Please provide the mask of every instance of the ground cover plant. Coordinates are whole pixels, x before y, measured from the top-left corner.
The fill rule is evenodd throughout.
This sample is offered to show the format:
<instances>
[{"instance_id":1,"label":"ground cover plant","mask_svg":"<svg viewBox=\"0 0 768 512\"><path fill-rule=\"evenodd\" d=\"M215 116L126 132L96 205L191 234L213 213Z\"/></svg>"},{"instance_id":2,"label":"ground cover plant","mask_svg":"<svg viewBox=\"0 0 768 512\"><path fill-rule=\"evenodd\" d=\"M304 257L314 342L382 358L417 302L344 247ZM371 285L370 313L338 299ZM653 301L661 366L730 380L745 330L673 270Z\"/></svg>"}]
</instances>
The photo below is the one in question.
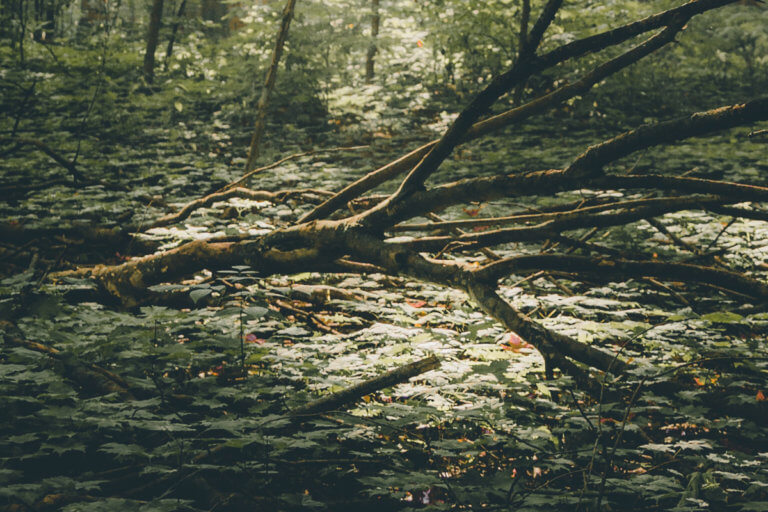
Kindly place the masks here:
<instances>
[{"instance_id":1,"label":"ground cover plant","mask_svg":"<svg viewBox=\"0 0 768 512\"><path fill-rule=\"evenodd\" d=\"M1 379L0 506L5 510L718 510L768 510L766 246L766 155L768 14L760 4L722 0L587 3L547 2L311 2L167 5L34 3L18 0L2 5L2 223Z\"/></svg>"}]
</instances>

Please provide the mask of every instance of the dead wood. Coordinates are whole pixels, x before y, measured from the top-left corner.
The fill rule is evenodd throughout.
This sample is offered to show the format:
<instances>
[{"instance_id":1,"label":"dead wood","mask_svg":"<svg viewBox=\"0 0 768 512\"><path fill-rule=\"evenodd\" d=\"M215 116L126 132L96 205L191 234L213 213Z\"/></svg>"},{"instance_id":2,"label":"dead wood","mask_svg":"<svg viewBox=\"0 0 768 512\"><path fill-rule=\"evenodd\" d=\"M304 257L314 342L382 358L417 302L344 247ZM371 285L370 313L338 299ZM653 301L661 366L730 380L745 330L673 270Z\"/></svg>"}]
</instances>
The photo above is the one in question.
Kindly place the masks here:
<instances>
[{"instance_id":1,"label":"dead wood","mask_svg":"<svg viewBox=\"0 0 768 512\"><path fill-rule=\"evenodd\" d=\"M252 170L247 172L242 176L217 190L214 192L222 192L229 189L237 187L244 184L255 175L264 171L278 167L289 161L311 155L347 151L353 151L368 148L367 144L360 146L343 147L323 149L311 150L290 155L282 158L272 163Z\"/></svg>"},{"instance_id":2,"label":"dead wood","mask_svg":"<svg viewBox=\"0 0 768 512\"><path fill-rule=\"evenodd\" d=\"M440 367L440 360L433 355L426 358L419 360L389 371L376 377L369 379L340 391L308 403L291 411L290 416L294 418L331 411L350 403L364 396L406 381L411 378Z\"/></svg>"},{"instance_id":3,"label":"dead wood","mask_svg":"<svg viewBox=\"0 0 768 512\"><path fill-rule=\"evenodd\" d=\"M106 394L115 392L122 400L133 400L133 396L126 382L117 375L96 365L83 362L52 347L5 333L3 340L6 345L20 347L47 355L56 361L62 374L89 392L94 391Z\"/></svg>"},{"instance_id":4,"label":"dead wood","mask_svg":"<svg viewBox=\"0 0 768 512\"><path fill-rule=\"evenodd\" d=\"M107 248L113 253L117 251L129 254L144 254L155 250L160 245L156 242L135 237L127 230L123 228L109 228L92 225L73 225L68 227L52 228L31 228L21 224L0 223L0 237L7 243L19 246L32 242L38 245L44 241L48 243L62 243L68 245L75 245L86 244L90 247L97 248Z\"/></svg>"},{"instance_id":5,"label":"dead wood","mask_svg":"<svg viewBox=\"0 0 768 512\"><path fill-rule=\"evenodd\" d=\"M160 218L143 229L146 230L171 225L186 219L197 209L208 207L218 202L226 201L232 198L239 198L260 201L283 202L290 198L298 198L310 203L318 202L318 198L332 194L330 192L313 189L294 189L271 192L262 190L253 190L242 187L226 188L190 202L177 212Z\"/></svg>"},{"instance_id":6,"label":"dead wood","mask_svg":"<svg viewBox=\"0 0 768 512\"><path fill-rule=\"evenodd\" d=\"M117 266L97 266L58 274L93 278L108 292L128 306L140 304L149 285L178 280L203 269L216 270L247 264L262 276L300 271L367 273L380 272L435 283L465 291L481 309L537 348L546 359L548 375L556 366L589 389L597 385L589 368L620 373L628 367L616 354L590 346L546 328L513 308L497 291L499 281L511 275L551 273L568 280L638 280L686 301L664 281L684 281L724 290L747 302L768 300L768 284L746 273L677 261L646 260L628 257L610 246L586 241L601 230L683 210L708 210L753 218L766 218L734 205L747 201L768 202L768 187L691 177L654 174L614 175L609 170L621 159L641 150L768 120L768 96L639 127L585 149L562 169L507 170L495 176L471 177L429 188L426 184L458 145L554 108L673 41L693 16L730 4L735 0L692 0L677 7L538 54L541 39L560 8L561 0L548 0L525 40L514 65L496 78L470 102L441 137L372 172L333 195L318 191L257 192L242 188L228 188L192 202L176 213L159 219L153 227L183 221L194 209L236 196L275 201L290 196L306 201L321 198L323 202L299 221L258 237L243 236L228 240L190 242L169 251L134 259ZM650 37L596 66L576 81L500 114L482 119L499 98L519 88L532 76L561 63L625 43L648 32ZM526 215L443 221L435 213L452 206L520 197L544 197L587 188L598 193L578 204L561 204ZM451 250L482 250L489 260L478 266L448 258ZM361 196L381 184L405 173L396 192L385 198ZM547 240L547 254L516 253L508 243ZM426 231L436 229L445 234L408 240L387 240L387 234L407 230ZM639 192L643 198L617 201L601 196ZM571 255L576 247L597 256ZM343 207L354 200L351 215L344 216ZM476 232L457 230L492 227L496 229ZM428 223L413 221L423 216L433 221ZM562 290L571 291L558 281Z\"/></svg>"},{"instance_id":7,"label":"dead wood","mask_svg":"<svg viewBox=\"0 0 768 512\"><path fill-rule=\"evenodd\" d=\"M77 167L75 163L70 161L65 158L58 152L42 141L37 139L13 137L0 137L0 143L12 143L19 147L24 146L33 146L56 162L60 166L69 172L72 176L76 185L87 180L84 177Z\"/></svg>"}]
</instances>

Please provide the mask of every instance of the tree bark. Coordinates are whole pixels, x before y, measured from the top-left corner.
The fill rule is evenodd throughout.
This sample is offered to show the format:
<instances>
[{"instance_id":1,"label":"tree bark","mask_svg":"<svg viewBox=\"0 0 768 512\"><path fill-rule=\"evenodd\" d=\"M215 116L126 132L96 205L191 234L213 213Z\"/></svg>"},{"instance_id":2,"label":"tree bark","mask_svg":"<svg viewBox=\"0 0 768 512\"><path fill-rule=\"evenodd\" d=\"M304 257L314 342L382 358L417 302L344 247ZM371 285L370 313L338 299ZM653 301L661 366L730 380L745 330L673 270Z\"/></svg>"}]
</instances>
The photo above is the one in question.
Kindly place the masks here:
<instances>
[{"instance_id":1,"label":"tree bark","mask_svg":"<svg viewBox=\"0 0 768 512\"><path fill-rule=\"evenodd\" d=\"M146 49L143 64L143 73L147 82L151 84L154 80L155 58L155 54L159 38L159 33L162 22L162 16L164 0L153 0L146 41Z\"/></svg>"},{"instance_id":2,"label":"tree bark","mask_svg":"<svg viewBox=\"0 0 768 512\"><path fill-rule=\"evenodd\" d=\"M433 355L426 358L413 362L347 388L339 392L323 397L291 411L290 416L297 418L308 415L331 411L339 407L350 403L366 395L400 383L405 382L409 379L439 367L441 361Z\"/></svg>"},{"instance_id":3,"label":"tree bark","mask_svg":"<svg viewBox=\"0 0 768 512\"><path fill-rule=\"evenodd\" d=\"M371 42L368 48L366 58L366 82L371 84L375 76L374 66L375 64L375 56L377 52L377 45L376 40L379 34L380 16L379 10L380 0L371 0L372 4L371 29Z\"/></svg>"},{"instance_id":4,"label":"tree bark","mask_svg":"<svg viewBox=\"0 0 768 512\"><path fill-rule=\"evenodd\" d=\"M245 168L245 172L249 172L255 167L255 163L259 155L261 138L263 133L269 99L275 85L279 63L288 34L290 24L294 14L296 0L289 0L283 9L281 25L273 51L271 61L257 106L256 119Z\"/></svg>"},{"instance_id":5,"label":"tree bark","mask_svg":"<svg viewBox=\"0 0 768 512\"><path fill-rule=\"evenodd\" d=\"M169 63L171 58L176 37L178 30L181 24L181 20L186 8L187 0L182 0L179 8L171 31L171 35L169 39L164 60L164 70L168 70Z\"/></svg>"},{"instance_id":6,"label":"tree bark","mask_svg":"<svg viewBox=\"0 0 768 512\"><path fill-rule=\"evenodd\" d=\"M518 51L517 59L522 59L524 56L524 52L527 46L528 34L528 29L530 18L530 13L531 9L530 0L521 0L521 15L519 32ZM522 98L524 91L525 83L520 83L515 90L514 95L513 104L518 107L522 102Z\"/></svg>"}]
</instances>

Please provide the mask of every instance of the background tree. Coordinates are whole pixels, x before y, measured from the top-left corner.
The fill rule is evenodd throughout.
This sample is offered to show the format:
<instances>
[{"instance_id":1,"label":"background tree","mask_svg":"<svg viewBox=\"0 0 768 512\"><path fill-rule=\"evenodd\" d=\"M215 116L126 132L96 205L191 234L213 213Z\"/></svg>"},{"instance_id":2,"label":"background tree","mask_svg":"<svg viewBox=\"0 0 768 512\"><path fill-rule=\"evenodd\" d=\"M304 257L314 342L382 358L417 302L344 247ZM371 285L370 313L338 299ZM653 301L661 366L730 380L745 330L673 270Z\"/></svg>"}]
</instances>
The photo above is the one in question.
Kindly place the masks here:
<instances>
[{"instance_id":1,"label":"background tree","mask_svg":"<svg viewBox=\"0 0 768 512\"><path fill-rule=\"evenodd\" d=\"M380 18L379 11L379 0L371 0L371 7L372 11L371 18L371 41L366 56L366 82L371 83L375 75L374 71L375 57L377 50L376 41L379 31Z\"/></svg>"},{"instance_id":2,"label":"background tree","mask_svg":"<svg viewBox=\"0 0 768 512\"><path fill-rule=\"evenodd\" d=\"M162 23L162 17L164 0L153 0L149 23L147 31L146 42L146 50L144 56L143 70L144 76L148 83L152 83L154 79L155 57L155 52L158 44L160 28Z\"/></svg>"},{"instance_id":3,"label":"background tree","mask_svg":"<svg viewBox=\"0 0 768 512\"><path fill-rule=\"evenodd\" d=\"M245 171L248 172L253 169L255 162L259 155L259 150L261 138L264 130L264 123L270 95L275 86L278 67L293 16L296 2L295 0L289 0L283 10L281 25L276 40L272 55L271 61L259 99L257 106L256 119L252 136L248 152L248 158L246 162Z\"/></svg>"}]
</instances>

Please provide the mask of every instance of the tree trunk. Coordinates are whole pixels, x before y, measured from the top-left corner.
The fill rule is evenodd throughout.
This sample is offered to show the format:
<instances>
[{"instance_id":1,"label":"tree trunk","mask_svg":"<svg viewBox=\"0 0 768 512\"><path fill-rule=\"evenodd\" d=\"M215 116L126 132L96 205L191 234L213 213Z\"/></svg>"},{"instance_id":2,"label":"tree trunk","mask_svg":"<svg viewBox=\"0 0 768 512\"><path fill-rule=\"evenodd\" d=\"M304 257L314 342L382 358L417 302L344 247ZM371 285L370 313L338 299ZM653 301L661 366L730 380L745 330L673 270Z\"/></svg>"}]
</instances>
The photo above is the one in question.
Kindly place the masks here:
<instances>
[{"instance_id":1,"label":"tree trunk","mask_svg":"<svg viewBox=\"0 0 768 512\"><path fill-rule=\"evenodd\" d=\"M187 0L182 0L181 4L176 15L176 20L175 20L172 28L171 35L168 42L166 53L164 60L164 70L168 71L169 62L172 55L174 45L176 36L183 16L186 8Z\"/></svg>"},{"instance_id":2,"label":"tree trunk","mask_svg":"<svg viewBox=\"0 0 768 512\"><path fill-rule=\"evenodd\" d=\"M158 44L160 27L162 22L163 0L153 0L152 10L151 11L146 41L146 49L143 64L143 73L147 82L151 84L154 79L155 57L155 52Z\"/></svg>"},{"instance_id":3,"label":"tree trunk","mask_svg":"<svg viewBox=\"0 0 768 512\"><path fill-rule=\"evenodd\" d=\"M253 133L249 148L248 156L245 168L245 172L249 172L255 167L255 163L259 155L261 138L263 133L266 116L266 112L270 96L275 85L279 63L288 34L290 24L294 14L296 0L289 0L283 9L281 25L273 51L271 61L257 106L256 119Z\"/></svg>"},{"instance_id":4,"label":"tree trunk","mask_svg":"<svg viewBox=\"0 0 768 512\"><path fill-rule=\"evenodd\" d=\"M18 18L19 22L18 37L18 53L20 65L23 67L25 66L25 55L24 44L26 37L27 12L25 0L18 0Z\"/></svg>"},{"instance_id":5,"label":"tree trunk","mask_svg":"<svg viewBox=\"0 0 768 512\"><path fill-rule=\"evenodd\" d=\"M377 51L377 46L376 39L379 33L380 18L379 7L379 0L372 0L371 33L371 42L367 50L366 65L366 82L370 83L373 81L375 74L374 70L375 58Z\"/></svg>"},{"instance_id":6,"label":"tree trunk","mask_svg":"<svg viewBox=\"0 0 768 512\"><path fill-rule=\"evenodd\" d=\"M530 13L531 9L530 0L522 0L521 11L521 15L518 39L518 59L523 58L528 38L528 30L530 18ZM525 86L525 83L521 83L515 90L513 100L513 104L518 107L521 104Z\"/></svg>"},{"instance_id":7,"label":"tree trunk","mask_svg":"<svg viewBox=\"0 0 768 512\"><path fill-rule=\"evenodd\" d=\"M56 28L57 6L55 0L49 0L46 4L46 10L45 15L46 23L44 26L44 32L45 30L44 39L47 41L51 41L55 38Z\"/></svg>"}]
</instances>

